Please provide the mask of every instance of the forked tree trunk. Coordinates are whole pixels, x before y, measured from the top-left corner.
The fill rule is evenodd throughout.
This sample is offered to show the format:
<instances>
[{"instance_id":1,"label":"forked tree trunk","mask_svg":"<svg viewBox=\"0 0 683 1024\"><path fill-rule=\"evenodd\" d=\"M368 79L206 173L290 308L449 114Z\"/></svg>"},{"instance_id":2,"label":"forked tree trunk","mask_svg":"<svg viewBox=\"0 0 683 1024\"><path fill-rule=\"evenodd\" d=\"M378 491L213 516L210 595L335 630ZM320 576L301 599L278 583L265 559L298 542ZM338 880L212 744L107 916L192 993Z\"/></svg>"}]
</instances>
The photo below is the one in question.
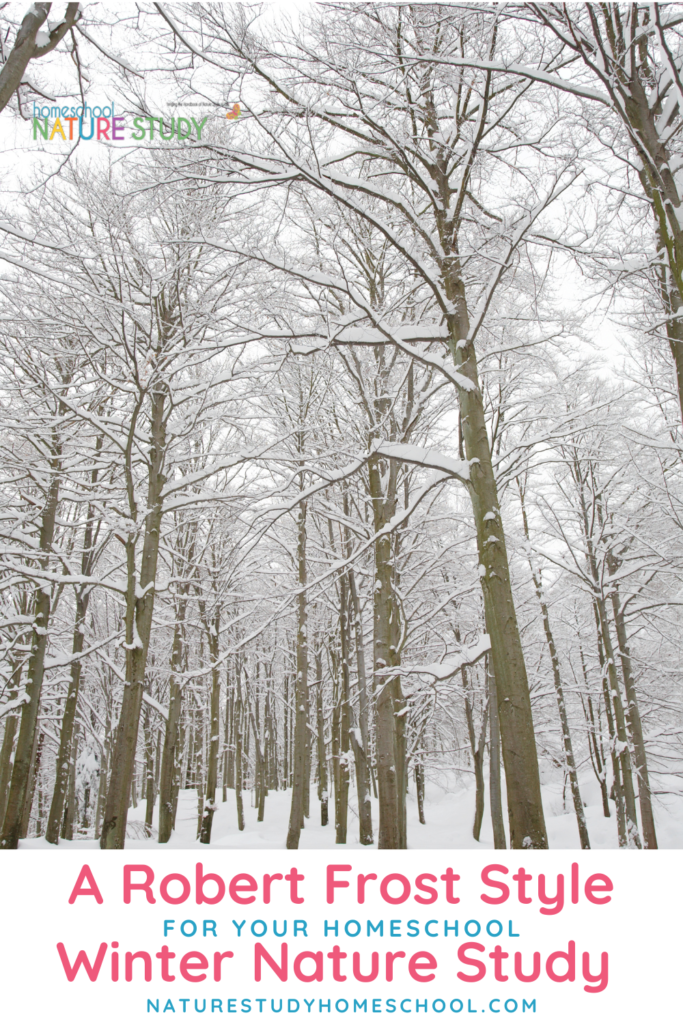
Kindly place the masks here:
<instances>
[{"instance_id":1,"label":"forked tree trunk","mask_svg":"<svg viewBox=\"0 0 683 1024\"><path fill-rule=\"evenodd\" d=\"M127 573L126 612L125 620L126 680L112 758L112 764L100 845L102 849L124 849L127 820L134 769L148 649L151 632L163 508L162 493L166 479L162 472L166 449L166 436L164 413L167 390L160 387L151 397L151 449L149 453L147 507L139 581L135 561L135 538L130 536L126 540ZM129 468L129 494L132 502L132 472Z\"/></svg>"},{"instance_id":2,"label":"forked tree trunk","mask_svg":"<svg viewBox=\"0 0 683 1024\"><path fill-rule=\"evenodd\" d=\"M606 779L606 760L601 737L595 717L592 699L589 690L588 677L583 650L579 645L579 650L583 677L586 688L586 701L588 709L588 714L584 705L584 707L590 754L592 766L601 790L604 817L611 817Z\"/></svg>"},{"instance_id":3,"label":"forked tree trunk","mask_svg":"<svg viewBox=\"0 0 683 1024\"><path fill-rule=\"evenodd\" d=\"M610 743L610 752L613 775L613 795L616 811L618 834L618 842L620 847L628 847L628 838L623 790L621 782L620 764L617 749L617 740L612 703L607 675L606 661L603 644L598 610L594 600L593 607L597 632L598 658L601 671L601 682Z\"/></svg>"}]
</instances>

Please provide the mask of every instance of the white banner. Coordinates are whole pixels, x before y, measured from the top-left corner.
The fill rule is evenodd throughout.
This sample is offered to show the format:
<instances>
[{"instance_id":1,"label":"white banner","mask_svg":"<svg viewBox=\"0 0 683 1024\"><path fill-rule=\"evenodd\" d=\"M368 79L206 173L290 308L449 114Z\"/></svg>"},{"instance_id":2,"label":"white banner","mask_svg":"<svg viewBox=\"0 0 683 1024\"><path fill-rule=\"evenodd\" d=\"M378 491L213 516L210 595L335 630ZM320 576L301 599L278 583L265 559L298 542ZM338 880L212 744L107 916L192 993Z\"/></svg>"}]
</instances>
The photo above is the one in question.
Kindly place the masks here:
<instances>
[{"instance_id":1,"label":"white banner","mask_svg":"<svg viewBox=\"0 0 683 1024\"><path fill-rule=\"evenodd\" d=\"M251 1020L472 1020L472 1014L546 1022L679 1020L680 920L683 908L682 853L452 851L358 852L337 851L124 851L28 851L3 857L2 991L5 1020L74 1022L95 1019L102 1024L187 1019L206 1021L232 1015Z\"/></svg>"}]
</instances>

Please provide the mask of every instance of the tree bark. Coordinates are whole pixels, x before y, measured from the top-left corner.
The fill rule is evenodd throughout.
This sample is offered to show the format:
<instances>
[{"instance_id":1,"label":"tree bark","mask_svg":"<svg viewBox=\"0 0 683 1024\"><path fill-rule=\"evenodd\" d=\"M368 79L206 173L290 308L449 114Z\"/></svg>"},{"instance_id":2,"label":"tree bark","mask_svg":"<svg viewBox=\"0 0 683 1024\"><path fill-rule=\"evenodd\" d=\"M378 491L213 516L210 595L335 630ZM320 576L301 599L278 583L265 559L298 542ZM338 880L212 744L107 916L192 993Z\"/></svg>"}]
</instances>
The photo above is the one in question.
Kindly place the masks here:
<instances>
[{"instance_id":1,"label":"tree bark","mask_svg":"<svg viewBox=\"0 0 683 1024\"><path fill-rule=\"evenodd\" d=\"M579 650L583 677L586 688L586 700L588 707L588 713L584 710L587 728L591 762L601 790L604 817L610 818L609 800L606 782L606 761L601 738L598 732L598 724L595 719L592 699L589 691L587 670L583 650L580 645Z\"/></svg>"},{"instance_id":2,"label":"tree bark","mask_svg":"<svg viewBox=\"0 0 683 1024\"><path fill-rule=\"evenodd\" d=\"M46 834L46 840L54 845L58 843L63 820L64 804L69 782L71 755L81 676L81 664L80 656L83 650L84 640L85 620L88 598L80 587L76 593L76 612L72 646L72 657L78 658L71 663L69 684L60 731L60 742L55 769L55 781ZM92 537L89 542L84 542L84 554L91 551Z\"/></svg>"},{"instance_id":3,"label":"tree bark","mask_svg":"<svg viewBox=\"0 0 683 1024\"><path fill-rule=\"evenodd\" d=\"M210 844L213 817L216 809L216 789L217 785L220 742L220 676L218 664L219 650L219 637L220 617L217 611L208 633L208 644L212 667L212 682L210 704L209 744L206 789L204 799L202 823L200 833L200 842Z\"/></svg>"},{"instance_id":4,"label":"tree bark","mask_svg":"<svg viewBox=\"0 0 683 1024\"><path fill-rule=\"evenodd\" d=\"M320 652L316 649L315 656L317 682L316 691L317 754L318 760L318 798L320 802L321 820L321 826L327 826L329 818L328 806L329 802L327 761L324 729L325 729L322 694L322 658Z\"/></svg>"},{"instance_id":5,"label":"tree bark","mask_svg":"<svg viewBox=\"0 0 683 1024\"><path fill-rule=\"evenodd\" d=\"M295 724L293 748L293 782L289 824L286 845L287 849L298 849L300 832L304 824L304 787L306 766L308 685L307 601L305 589L307 581L306 548L307 510L306 501L301 501L298 506L297 521L297 555L298 579L296 657L296 677L294 689L295 710L294 715Z\"/></svg>"},{"instance_id":6,"label":"tree bark","mask_svg":"<svg viewBox=\"0 0 683 1024\"><path fill-rule=\"evenodd\" d=\"M582 849L591 849L583 803L581 796L569 725L561 676L559 658L551 627L548 608L544 595L540 573L536 571L531 552L531 543L523 488L521 482L518 480L524 535L526 540L528 561L535 590L541 611L543 626L551 663L555 691L562 733L566 771L569 778L578 830Z\"/></svg>"},{"instance_id":7,"label":"tree bark","mask_svg":"<svg viewBox=\"0 0 683 1024\"><path fill-rule=\"evenodd\" d=\"M64 17L54 29L47 31L48 41L39 45L36 41L38 33L45 22L51 7L51 3L33 3L24 17L11 51L0 71L0 111L4 109L22 82L27 66L31 60L39 58L52 51L81 17L80 3L68 3Z\"/></svg>"},{"instance_id":8,"label":"tree bark","mask_svg":"<svg viewBox=\"0 0 683 1024\"><path fill-rule=\"evenodd\" d=\"M484 813L485 797L484 762L489 709L489 699L485 703L479 738L476 737L470 687L468 683L467 670L463 665L461 669L461 675L465 697L465 712L475 777L475 811L472 832L474 840L479 842ZM456 634L456 639L460 642L459 629Z\"/></svg>"},{"instance_id":9,"label":"tree bark","mask_svg":"<svg viewBox=\"0 0 683 1024\"><path fill-rule=\"evenodd\" d=\"M128 581L126 599L126 680L112 758L112 764L100 844L102 849L124 849L126 828L137 743L148 648L151 632L163 507L162 492L166 479L162 472L166 448L166 433L164 415L167 389L161 386L152 392L150 419L152 445L149 453L147 507L139 581L137 577L135 561L135 538L129 534L125 542L127 561ZM130 462L134 430L134 422L129 437L126 470L131 508L136 510Z\"/></svg>"},{"instance_id":10,"label":"tree bark","mask_svg":"<svg viewBox=\"0 0 683 1024\"><path fill-rule=\"evenodd\" d=\"M503 849L507 847L502 807L500 752L500 740L498 706L499 697L493 670L487 659L487 668L489 699L490 740L490 776L489 780L491 815L495 849Z\"/></svg>"},{"instance_id":11,"label":"tree bark","mask_svg":"<svg viewBox=\"0 0 683 1024\"><path fill-rule=\"evenodd\" d=\"M68 782L61 833L61 838L68 840L73 840L73 831L76 814L76 765L78 754L80 725L76 722L73 732L72 748L69 752L69 761Z\"/></svg>"},{"instance_id":12,"label":"tree bark","mask_svg":"<svg viewBox=\"0 0 683 1024\"><path fill-rule=\"evenodd\" d=\"M28 664L26 689L27 701L22 705L21 720L0 845L1 849L17 849L19 841L24 813L24 807L28 794L28 784L41 699L51 606L51 594L49 588L36 588L33 608L34 622L31 639L31 651ZM38 562L43 571L48 570L49 556L53 542L60 487L59 464L55 460L52 467L52 475L41 519Z\"/></svg>"},{"instance_id":13,"label":"tree bark","mask_svg":"<svg viewBox=\"0 0 683 1024\"><path fill-rule=\"evenodd\" d=\"M26 801L22 823L21 838L26 838L28 833L32 808L41 765L43 747L45 738L45 734L41 731L36 738L36 743L29 780L27 800Z\"/></svg>"},{"instance_id":14,"label":"tree bark","mask_svg":"<svg viewBox=\"0 0 683 1024\"><path fill-rule=\"evenodd\" d=\"M4 819L12 768L12 756L19 717L18 713L6 715L2 748L0 752L0 824ZM17 660L14 664L7 698L10 702L16 700L19 692L23 665L21 660Z\"/></svg>"},{"instance_id":15,"label":"tree bark","mask_svg":"<svg viewBox=\"0 0 683 1024\"><path fill-rule=\"evenodd\" d=\"M347 840L348 816L350 727L351 723L350 710L349 636L348 629L347 594L347 581L345 576L341 576L339 580L340 613L339 617L341 658L340 670L339 719L339 752L336 793L335 840L337 844L345 844Z\"/></svg>"},{"instance_id":16,"label":"tree bark","mask_svg":"<svg viewBox=\"0 0 683 1024\"><path fill-rule=\"evenodd\" d=\"M243 785L243 761L242 738L243 719L241 689L241 665L238 664L236 672L236 691L234 728L235 742L235 789L238 830L243 831L245 826L242 795Z\"/></svg>"},{"instance_id":17,"label":"tree bark","mask_svg":"<svg viewBox=\"0 0 683 1024\"><path fill-rule=\"evenodd\" d=\"M639 801L644 845L646 849L658 849L653 813L646 751L636 689L633 677L630 654L624 617L616 584L612 584L611 599L618 643L627 703L626 714L633 742L636 772L638 777L639 791ZM610 566L610 572L616 566Z\"/></svg>"},{"instance_id":18,"label":"tree bark","mask_svg":"<svg viewBox=\"0 0 683 1024\"><path fill-rule=\"evenodd\" d=\"M373 633L374 691L376 714L376 752L379 813L378 849L401 849L406 847L404 820L405 810L405 777L403 745L399 734L397 713L403 710L403 699L399 674L388 674L400 665L400 611L394 590L394 561L390 534L383 533L374 541L375 581L373 592ZM396 472L394 462L389 466L385 483L382 476L381 461L375 457L368 462L368 474L376 535L380 533L396 512Z\"/></svg>"}]
</instances>

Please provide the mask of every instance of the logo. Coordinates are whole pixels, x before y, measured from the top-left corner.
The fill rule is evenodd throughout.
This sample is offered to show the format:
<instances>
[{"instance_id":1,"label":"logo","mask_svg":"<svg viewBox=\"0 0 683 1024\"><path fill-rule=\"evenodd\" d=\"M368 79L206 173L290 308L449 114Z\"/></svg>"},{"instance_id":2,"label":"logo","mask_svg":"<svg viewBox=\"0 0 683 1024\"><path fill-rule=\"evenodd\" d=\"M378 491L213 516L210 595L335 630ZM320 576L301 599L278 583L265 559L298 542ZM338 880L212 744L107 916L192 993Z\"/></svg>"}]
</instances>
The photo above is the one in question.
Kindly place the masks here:
<instances>
[{"instance_id":1,"label":"logo","mask_svg":"<svg viewBox=\"0 0 683 1024\"><path fill-rule=\"evenodd\" d=\"M50 142L56 138L65 141L73 140L115 142L128 140L134 142L152 141L156 138L164 141L193 139L201 142L202 132L209 118L208 114L199 120L194 117L173 117L169 119L162 116L140 115L132 118L132 125L127 127L125 115L116 115L114 102L103 105L89 105L71 106L59 104L41 107L34 102L32 131L34 140L41 138ZM235 103L225 116L229 120L237 119L241 112L240 103Z\"/></svg>"}]
</instances>

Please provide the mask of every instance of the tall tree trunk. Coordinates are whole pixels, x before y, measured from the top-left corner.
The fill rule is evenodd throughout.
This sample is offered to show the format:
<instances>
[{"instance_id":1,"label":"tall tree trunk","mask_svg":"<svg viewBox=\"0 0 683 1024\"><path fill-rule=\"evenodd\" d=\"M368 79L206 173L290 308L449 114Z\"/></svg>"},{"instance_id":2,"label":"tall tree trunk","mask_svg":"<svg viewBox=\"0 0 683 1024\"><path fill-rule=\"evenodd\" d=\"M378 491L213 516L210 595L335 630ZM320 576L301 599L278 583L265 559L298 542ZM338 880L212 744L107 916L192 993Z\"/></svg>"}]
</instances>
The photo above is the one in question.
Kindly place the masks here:
<instances>
[{"instance_id":1,"label":"tall tree trunk","mask_svg":"<svg viewBox=\"0 0 683 1024\"><path fill-rule=\"evenodd\" d=\"M605 700L611 699L618 748L616 754L620 766L626 819L627 845L641 849L641 843L638 826L629 744L625 718L614 657L614 653L604 599L600 596L595 596L595 603L598 613L602 641L604 648L609 692Z\"/></svg>"},{"instance_id":2,"label":"tall tree trunk","mask_svg":"<svg viewBox=\"0 0 683 1024\"><path fill-rule=\"evenodd\" d=\"M154 736L151 726L151 716L147 707L145 715L145 725L144 729L145 741L145 830L147 837L152 835L154 808L155 804L155 778L154 761L155 749Z\"/></svg>"},{"instance_id":3,"label":"tall tree trunk","mask_svg":"<svg viewBox=\"0 0 683 1024\"><path fill-rule=\"evenodd\" d=\"M606 781L606 761L601 737L598 731L599 722L595 720L593 704L589 690L588 677L583 650L579 645L579 650L583 677L586 688L586 701L588 708L588 714L584 706L588 736L590 757L592 765L601 790L604 817L610 818L609 800Z\"/></svg>"},{"instance_id":4,"label":"tall tree trunk","mask_svg":"<svg viewBox=\"0 0 683 1024\"><path fill-rule=\"evenodd\" d=\"M252 712L250 716L250 720L254 738L255 750L255 760L256 764L255 771L255 801L257 809L257 821L261 823L264 819L265 799L267 795L267 789L265 773L265 765L261 745L258 727L255 717Z\"/></svg>"},{"instance_id":5,"label":"tall tree trunk","mask_svg":"<svg viewBox=\"0 0 683 1024\"><path fill-rule=\"evenodd\" d=\"M361 738L361 744L364 755L367 775L366 789L369 789L371 782L375 780L371 762L369 721L370 715L370 707L367 680L364 637L361 608L353 569L349 568L348 572L349 588L351 599L351 612L353 620L356 652L356 660L359 696L359 710L358 714ZM368 804L368 822L370 834L372 834L371 804Z\"/></svg>"},{"instance_id":6,"label":"tall tree trunk","mask_svg":"<svg viewBox=\"0 0 683 1024\"><path fill-rule=\"evenodd\" d=\"M0 845L4 849L17 849L20 837L25 803L28 796L28 785L40 706L51 609L51 594L47 588L36 587L33 610L34 621L31 639L31 650L28 664L26 690L27 701L22 705L21 719ZM60 483L60 464L56 459L53 465L53 472L41 518L38 563L43 571L47 571L54 535Z\"/></svg>"},{"instance_id":7,"label":"tall tree trunk","mask_svg":"<svg viewBox=\"0 0 683 1024\"><path fill-rule=\"evenodd\" d=\"M200 841L205 844L210 844L213 817L216 809L216 790L218 778L218 769L220 742L220 676L218 664L219 650L219 636L220 618L217 611L208 634L208 644L212 667L212 682L210 704L210 720L207 777L200 834Z\"/></svg>"},{"instance_id":8,"label":"tall tree trunk","mask_svg":"<svg viewBox=\"0 0 683 1024\"><path fill-rule=\"evenodd\" d=\"M328 805L329 799L326 748L324 731L325 727L324 719L322 689L323 684L322 671L322 657L320 651L316 650L315 654L316 674L316 714L317 736L318 778L318 798L320 802L321 814L321 826L328 826Z\"/></svg>"},{"instance_id":9,"label":"tall tree trunk","mask_svg":"<svg viewBox=\"0 0 683 1024\"><path fill-rule=\"evenodd\" d=\"M463 666L461 670L461 675L465 697L465 709L467 726L475 777L475 811L472 832L475 841L479 842L484 813L485 797L484 762L489 709L489 699L485 704L478 741L475 729L471 690L468 679L467 669ZM456 634L456 639L460 642L459 629Z\"/></svg>"},{"instance_id":10,"label":"tall tree trunk","mask_svg":"<svg viewBox=\"0 0 683 1024\"><path fill-rule=\"evenodd\" d=\"M611 584L611 599L627 703L626 712L634 747L635 764L639 786L639 801L644 845L646 849L658 849L653 813L646 751L637 695L633 676L625 622L616 583ZM612 559L607 559L611 575L617 568Z\"/></svg>"},{"instance_id":11,"label":"tall tree trunk","mask_svg":"<svg viewBox=\"0 0 683 1024\"><path fill-rule=\"evenodd\" d=\"M490 738L490 774L489 783L491 815L495 849L503 849L507 848L502 807L501 773L500 758L500 739L498 706L499 694L496 685L494 673L495 669L491 666L487 657L487 668L489 699Z\"/></svg>"},{"instance_id":12,"label":"tall tree trunk","mask_svg":"<svg viewBox=\"0 0 683 1024\"><path fill-rule=\"evenodd\" d=\"M60 742L55 769L55 781L46 834L47 842L58 844L64 816L64 803L68 785L73 737L77 709L81 675L81 664L80 656L83 650L85 621L88 599L80 587L76 593L76 612L72 646L72 656L76 658L71 664L69 685L63 715L60 734ZM92 537L88 538L86 526L86 538L83 555L92 551Z\"/></svg>"},{"instance_id":13,"label":"tall tree trunk","mask_svg":"<svg viewBox=\"0 0 683 1024\"><path fill-rule=\"evenodd\" d=\"M523 528L527 544L527 556L535 591L541 611L544 631L552 668L554 686L562 734L565 759L565 769L569 779L578 830L582 849L590 849L590 844L584 808L581 796L569 725L561 676L559 658L551 627L548 608L543 591L541 576L535 567L531 552L531 543L523 488L520 480L518 479Z\"/></svg>"},{"instance_id":14,"label":"tall tree trunk","mask_svg":"<svg viewBox=\"0 0 683 1024\"><path fill-rule=\"evenodd\" d=\"M243 831L245 826L242 794L243 786L243 761L242 738L243 721L241 689L241 665L239 661L236 670L236 693L234 717L235 757L235 790L238 830Z\"/></svg>"},{"instance_id":15,"label":"tall tree trunk","mask_svg":"<svg viewBox=\"0 0 683 1024\"><path fill-rule=\"evenodd\" d=\"M174 805L180 785L181 756L182 746L179 729L182 707L182 686L177 680L177 675L181 671L183 659L183 632L186 609L186 589L177 606L171 658L171 673L169 685L169 705L164 737L159 785L159 822L158 839L159 843L168 843L174 826Z\"/></svg>"},{"instance_id":16,"label":"tall tree trunk","mask_svg":"<svg viewBox=\"0 0 683 1024\"><path fill-rule=\"evenodd\" d=\"M105 721L105 731L103 749L101 753L98 786L98 792L95 816L95 838L99 840L100 836L101 823L105 808L109 766L111 751L111 723L109 711L107 711L107 715Z\"/></svg>"},{"instance_id":17,"label":"tall tree trunk","mask_svg":"<svg viewBox=\"0 0 683 1024\"><path fill-rule=\"evenodd\" d=\"M368 475L374 514L374 525L377 537L374 544L375 566L375 581L373 593L373 634L374 690L376 713L376 748L379 807L378 849L405 849L405 769L402 736L403 720L397 714L403 710L403 698L399 673L393 674L391 670L400 666L400 610L394 589L395 560L390 534L380 533L394 516L396 509L396 480L394 464L389 465L387 476L383 479L380 460L375 457L368 462Z\"/></svg>"},{"instance_id":18,"label":"tall tree trunk","mask_svg":"<svg viewBox=\"0 0 683 1024\"><path fill-rule=\"evenodd\" d=\"M149 453L147 507L140 572L138 581L135 560L136 539L129 535L125 544L127 561L126 624L126 680L112 758L112 764L100 845L102 849L124 849L127 819L134 768L148 649L152 625L159 546L163 514L162 493L166 479L162 472L166 448L166 435L164 412L167 390L160 386L151 396L151 449ZM126 466L131 509L137 510L134 497L131 458L133 435L131 431Z\"/></svg>"},{"instance_id":19,"label":"tall tree trunk","mask_svg":"<svg viewBox=\"0 0 683 1024\"><path fill-rule=\"evenodd\" d=\"M506 784L511 848L547 849L548 845L542 802L539 771L529 688L511 584L509 562L487 429L483 395L480 386L474 341L469 338L470 324L459 256L456 251L444 269L444 281L448 295L457 312L448 315L449 345L458 372L468 378L469 385L458 388L460 422L466 457L470 465L469 489L477 536L480 581L483 593L486 627L490 638ZM447 251L452 252L451 241Z\"/></svg>"},{"instance_id":20,"label":"tall tree trunk","mask_svg":"<svg viewBox=\"0 0 683 1024\"><path fill-rule=\"evenodd\" d=\"M0 824L4 819L5 810L8 796L12 767L12 755L14 748L14 742L19 721L19 712L6 715L5 722L5 728L2 747L0 751ZM19 658L13 665L8 694L8 702L15 701L18 696L23 664Z\"/></svg>"},{"instance_id":21,"label":"tall tree trunk","mask_svg":"<svg viewBox=\"0 0 683 1024\"><path fill-rule=\"evenodd\" d=\"M36 745L35 752L33 757L28 787L28 793L26 801L22 823L21 838L26 838L28 833L33 802L40 771L45 734L41 731L36 738Z\"/></svg>"},{"instance_id":22,"label":"tall tree trunk","mask_svg":"<svg viewBox=\"0 0 683 1024\"><path fill-rule=\"evenodd\" d=\"M307 507L305 501L301 501L298 506L297 523L297 555L298 577L296 657L296 677L294 691L295 709L294 714L295 718L292 797L289 824L286 845L287 849L298 849L300 832L304 824L304 789L306 765L308 688L307 598L305 589L307 581L306 548L306 521Z\"/></svg>"},{"instance_id":23,"label":"tall tree trunk","mask_svg":"<svg viewBox=\"0 0 683 1024\"><path fill-rule=\"evenodd\" d=\"M414 770L418 811L418 815L420 824L426 824L424 809L424 802L425 780L424 765L420 764L415 764Z\"/></svg>"},{"instance_id":24,"label":"tall tree trunk","mask_svg":"<svg viewBox=\"0 0 683 1024\"><path fill-rule=\"evenodd\" d=\"M619 758L617 750L617 737L614 720L613 708L607 676L607 669L598 609L595 601L593 601L593 608L597 632L598 655L601 672L601 682L610 743L610 751L613 775L613 789L617 821L619 847L627 847L629 841Z\"/></svg>"},{"instance_id":25,"label":"tall tree trunk","mask_svg":"<svg viewBox=\"0 0 683 1024\"><path fill-rule=\"evenodd\" d=\"M69 763L68 782L61 833L61 838L68 840L73 840L73 831L76 814L76 764L78 756L79 736L80 729L77 721L73 731L72 747L69 753Z\"/></svg>"},{"instance_id":26,"label":"tall tree trunk","mask_svg":"<svg viewBox=\"0 0 683 1024\"><path fill-rule=\"evenodd\" d=\"M348 817L350 726L350 706L349 639L347 601L347 577L341 576L339 582L340 608L340 649L341 653L340 678L339 754L336 794L336 831L335 840L337 844L345 844L347 840Z\"/></svg>"}]
</instances>

